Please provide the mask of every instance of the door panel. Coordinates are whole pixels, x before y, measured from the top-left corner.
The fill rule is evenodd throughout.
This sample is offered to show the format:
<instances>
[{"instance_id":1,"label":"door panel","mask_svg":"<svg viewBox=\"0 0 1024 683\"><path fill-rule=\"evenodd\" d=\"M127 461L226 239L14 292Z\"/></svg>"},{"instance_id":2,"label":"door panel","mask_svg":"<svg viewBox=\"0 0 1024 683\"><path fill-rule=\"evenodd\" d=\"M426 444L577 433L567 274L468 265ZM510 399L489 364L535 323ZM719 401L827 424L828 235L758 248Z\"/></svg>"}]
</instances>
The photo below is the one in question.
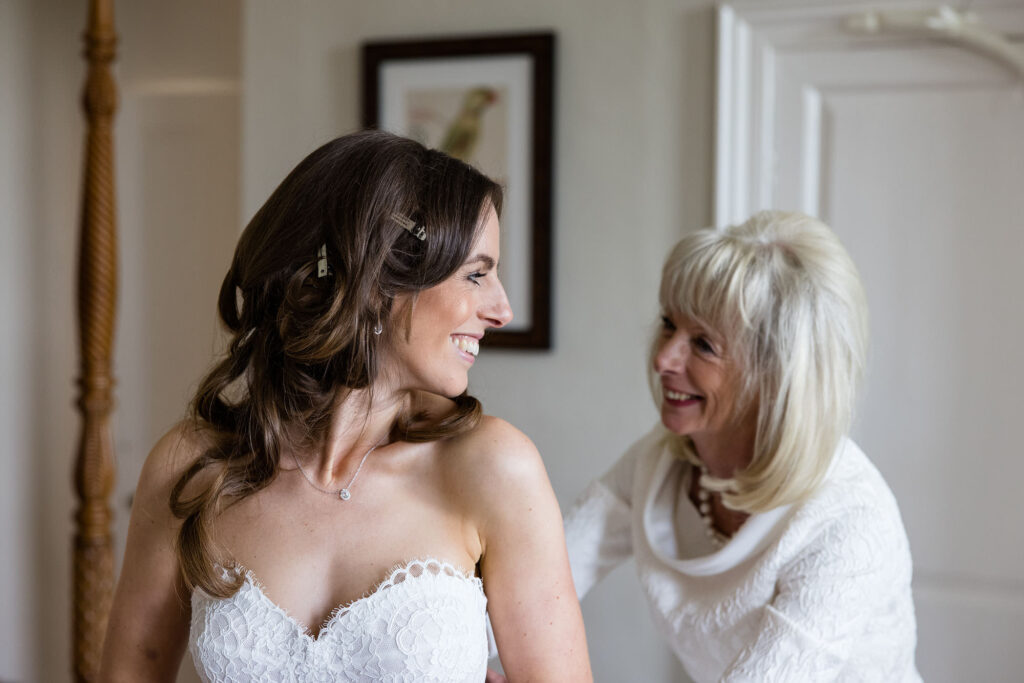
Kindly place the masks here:
<instances>
[{"instance_id":1,"label":"door panel","mask_svg":"<svg viewBox=\"0 0 1024 683\"><path fill-rule=\"evenodd\" d=\"M951 44L901 37L865 38L844 33L841 20L858 7L771 10L762 4L725 7L720 17L719 121L717 223L739 222L759 208L797 209L818 215L831 224L850 251L864 278L872 319L871 357L854 436L885 476L900 502L915 561L914 587L919 629L918 666L926 681L1018 680L1024 661L1018 634L1024 630L1024 459L1016 427L1021 421L1024 361L1018 351L1024 327L1024 80L1001 64ZM1024 35L1024 8L992 2L974 4L981 19L1012 34Z\"/></svg>"}]
</instances>

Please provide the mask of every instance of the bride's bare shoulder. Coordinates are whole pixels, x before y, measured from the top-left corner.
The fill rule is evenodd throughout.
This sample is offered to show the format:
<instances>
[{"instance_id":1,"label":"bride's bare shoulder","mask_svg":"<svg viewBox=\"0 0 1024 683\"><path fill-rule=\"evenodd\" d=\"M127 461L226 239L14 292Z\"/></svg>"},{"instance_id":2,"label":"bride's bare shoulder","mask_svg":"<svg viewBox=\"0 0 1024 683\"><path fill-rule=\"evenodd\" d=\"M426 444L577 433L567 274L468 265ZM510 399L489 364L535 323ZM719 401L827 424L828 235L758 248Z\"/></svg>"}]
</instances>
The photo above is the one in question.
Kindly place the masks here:
<instances>
[{"instance_id":1,"label":"bride's bare shoulder","mask_svg":"<svg viewBox=\"0 0 1024 683\"><path fill-rule=\"evenodd\" d=\"M212 443L212 439L207 431L190 420L183 420L173 427L160 438L149 453L141 472L135 498L144 503L151 500L159 500L165 504L172 489L187 470Z\"/></svg>"},{"instance_id":2,"label":"bride's bare shoulder","mask_svg":"<svg viewBox=\"0 0 1024 683\"><path fill-rule=\"evenodd\" d=\"M492 466L503 468L512 467L522 467L540 458L537 448L529 437L520 430L505 420L494 416L484 415L477 426L472 430L455 438L453 448L473 460L484 459L490 462ZM481 458L473 458L475 454Z\"/></svg>"},{"instance_id":3,"label":"bride's bare shoulder","mask_svg":"<svg viewBox=\"0 0 1024 683\"><path fill-rule=\"evenodd\" d=\"M474 429L451 439L445 458L450 477L454 478L471 505L493 506L496 498L525 500L534 491L551 489L540 453L532 441L521 431L505 420L485 415Z\"/></svg>"},{"instance_id":4,"label":"bride's bare shoulder","mask_svg":"<svg viewBox=\"0 0 1024 683\"><path fill-rule=\"evenodd\" d=\"M488 501L488 497L519 495L526 491L551 488L541 456L533 443L524 433L508 422L498 417L484 415L472 429L440 441L438 453L441 457L437 461L442 470L448 489L464 503L472 507L478 505L493 506L493 501ZM435 415L443 415L454 409L455 403L448 398L421 392L414 396L413 411L422 411Z\"/></svg>"}]
</instances>

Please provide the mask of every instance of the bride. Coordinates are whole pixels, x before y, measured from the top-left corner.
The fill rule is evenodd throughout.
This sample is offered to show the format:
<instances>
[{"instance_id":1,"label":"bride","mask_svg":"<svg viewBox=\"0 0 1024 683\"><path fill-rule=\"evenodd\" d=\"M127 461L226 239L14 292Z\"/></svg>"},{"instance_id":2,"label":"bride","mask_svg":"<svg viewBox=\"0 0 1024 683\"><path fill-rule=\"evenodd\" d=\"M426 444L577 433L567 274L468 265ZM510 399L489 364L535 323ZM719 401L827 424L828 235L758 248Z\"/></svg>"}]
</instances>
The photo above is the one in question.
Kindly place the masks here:
<instances>
[{"instance_id":1,"label":"bride","mask_svg":"<svg viewBox=\"0 0 1024 683\"><path fill-rule=\"evenodd\" d=\"M387 133L368 131L337 138L312 153L291 172L246 227L220 292L218 312L231 334L229 352L201 382L188 419L162 438L147 459L136 491L125 556L107 631L101 681L173 681L186 647L205 681L484 681L487 655L485 609L489 612L509 680L591 680L583 627L566 555L560 512L538 452L528 438L506 422L483 415L480 403L465 391L484 331L506 324L513 315L497 274L501 189L462 162Z\"/></svg>"}]
</instances>

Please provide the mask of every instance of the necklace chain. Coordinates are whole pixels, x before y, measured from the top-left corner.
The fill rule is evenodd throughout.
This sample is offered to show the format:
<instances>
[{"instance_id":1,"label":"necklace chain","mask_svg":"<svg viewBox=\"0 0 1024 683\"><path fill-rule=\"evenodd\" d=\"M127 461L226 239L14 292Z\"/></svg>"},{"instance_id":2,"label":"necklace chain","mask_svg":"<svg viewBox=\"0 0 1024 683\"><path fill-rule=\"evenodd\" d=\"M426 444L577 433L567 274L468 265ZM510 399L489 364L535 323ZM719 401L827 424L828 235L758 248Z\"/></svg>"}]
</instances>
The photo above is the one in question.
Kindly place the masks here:
<instances>
[{"instance_id":1,"label":"necklace chain","mask_svg":"<svg viewBox=\"0 0 1024 683\"><path fill-rule=\"evenodd\" d=\"M381 445L386 438L387 434L382 438L367 451L362 458L355 472L350 479L347 485L338 490L333 490L325 489L316 484L309 475L305 472L293 451L292 456L297 468L307 482L315 489L333 496L337 496L340 500L345 501L349 500L351 496L350 490L369 455Z\"/></svg>"},{"instance_id":2,"label":"necklace chain","mask_svg":"<svg viewBox=\"0 0 1024 683\"><path fill-rule=\"evenodd\" d=\"M697 478L698 494L698 513L705 527L705 534L716 549L723 547L731 537L719 531L715 526L711 503L711 492L703 486L702 478L710 475L707 466L702 463L692 463Z\"/></svg>"}]
</instances>

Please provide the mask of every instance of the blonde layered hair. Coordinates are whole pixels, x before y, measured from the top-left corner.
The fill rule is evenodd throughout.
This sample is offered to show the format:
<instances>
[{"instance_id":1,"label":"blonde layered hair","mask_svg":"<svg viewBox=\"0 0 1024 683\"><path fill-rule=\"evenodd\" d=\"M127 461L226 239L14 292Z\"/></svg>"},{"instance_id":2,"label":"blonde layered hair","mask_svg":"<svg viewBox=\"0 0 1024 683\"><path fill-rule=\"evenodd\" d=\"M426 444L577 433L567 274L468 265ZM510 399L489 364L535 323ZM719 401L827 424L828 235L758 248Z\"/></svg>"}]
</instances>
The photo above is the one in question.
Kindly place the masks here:
<instances>
[{"instance_id":1,"label":"blonde layered hair","mask_svg":"<svg viewBox=\"0 0 1024 683\"><path fill-rule=\"evenodd\" d=\"M753 457L748 466L729 479L713 482L713 487L722 491L724 504L733 509L753 513L804 500L819 487L839 442L850 427L857 389L866 359L868 325L866 300L859 275L848 253L828 226L814 218L796 213L764 211L740 225L695 231L679 241L665 261L660 290L660 303L665 313L685 316L715 331L725 340L725 352L741 372L738 411L757 405L757 423ZM651 347L652 389L659 407L662 400L659 377L653 371L653 359L661 340L656 336ZM676 449L694 449L690 438L668 436Z\"/></svg>"}]
</instances>

